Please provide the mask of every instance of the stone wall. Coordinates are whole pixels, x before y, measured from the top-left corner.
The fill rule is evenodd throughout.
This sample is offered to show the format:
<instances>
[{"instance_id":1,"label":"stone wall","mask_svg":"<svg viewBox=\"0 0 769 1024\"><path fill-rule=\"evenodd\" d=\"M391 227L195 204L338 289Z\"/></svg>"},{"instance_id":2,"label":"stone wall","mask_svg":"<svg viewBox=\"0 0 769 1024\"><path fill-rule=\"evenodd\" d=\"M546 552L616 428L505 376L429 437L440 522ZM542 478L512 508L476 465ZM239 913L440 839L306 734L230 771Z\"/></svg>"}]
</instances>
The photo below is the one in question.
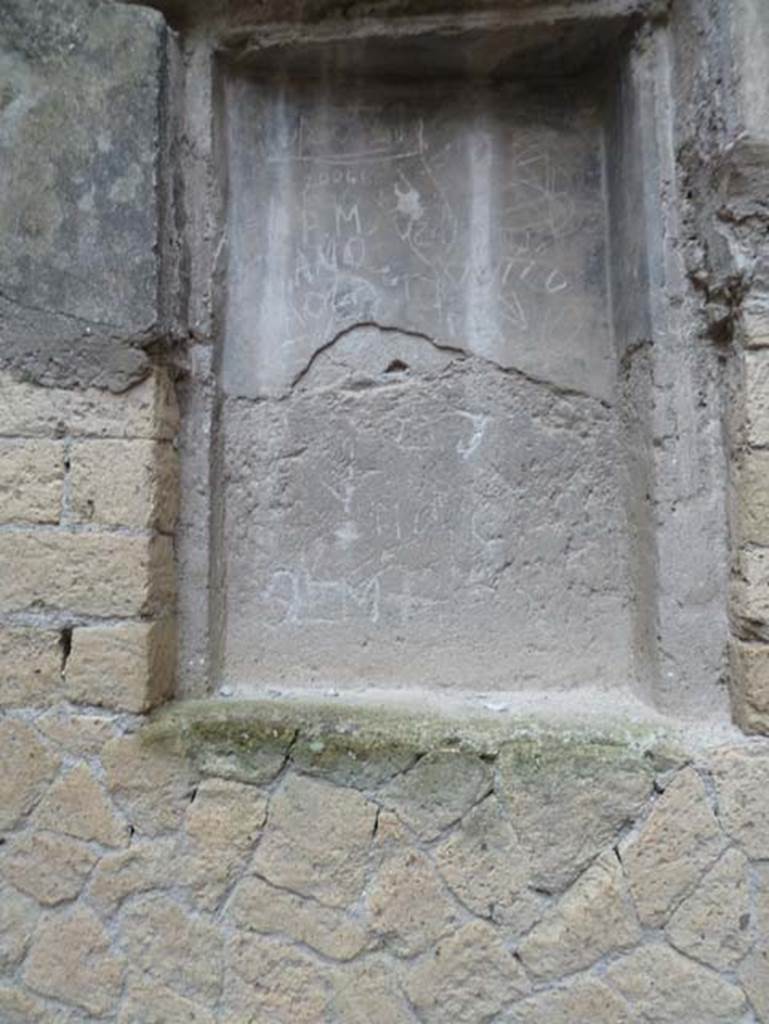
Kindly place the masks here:
<instances>
[{"instance_id":1,"label":"stone wall","mask_svg":"<svg viewBox=\"0 0 769 1024\"><path fill-rule=\"evenodd\" d=\"M769 1021L769 758L762 743L719 746L687 756L663 730L639 729L621 741L617 729L578 730L401 712L364 713L352 707L294 702L244 706L201 703L166 713L147 732L136 718L61 709L8 715L2 722L2 898L0 902L0 1020L19 1024L108 1020L134 1024L284 1022L288 1024L442 1024L446 1021L506 1024L745 1024Z\"/></svg>"},{"instance_id":2,"label":"stone wall","mask_svg":"<svg viewBox=\"0 0 769 1024\"><path fill-rule=\"evenodd\" d=\"M217 429L223 223L213 39L221 26L247 51L255 4L162 4L179 33L146 8L85 0L9 2L0 10L3 67L9 69L0 120L0 226L10 242L0 259L0 1023L5 1024L450 1024L769 1024L769 740L769 703L769 368L769 285L766 267L766 9L761 0L674 0L670 11L632 0L577 2L559 39L573 59L636 28L618 95L631 111L617 182L636 169L646 190L615 188L609 210L633 273L651 278L652 308L643 310L628 291L615 315L630 346L618 358L650 444L633 465L633 537L654 536L643 584L652 596L639 630L657 644L661 683L645 694L658 708L584 691L539 699L482 693L452 705L445 693L352 696L262 693L259 700L181 700L221 684L212 637L225 631L207 602L224 563L209 560L226 468L212 462L209 431ZM386 39L394 22L411 36L412 5L388 2L348 8L344 27ZM727 610L730 622L730 725L716 678ZM553 57L542 36L508 27L531 66ZM326 28L341 12L321 2L290 13ZM473 25L485 31L511 12L481 4ZM728 503L731 584L718 582ZM664 273L644 248L662 237ZM276 52L296 32L272 27ZM689 545L697 524L706 530L704 546ZM424 3L418 17L437 17L438 4ZM265 23L277 16L270 4L258 6ZM640 213L649 237L634 235Z\"/></svg>"}]
</instances>

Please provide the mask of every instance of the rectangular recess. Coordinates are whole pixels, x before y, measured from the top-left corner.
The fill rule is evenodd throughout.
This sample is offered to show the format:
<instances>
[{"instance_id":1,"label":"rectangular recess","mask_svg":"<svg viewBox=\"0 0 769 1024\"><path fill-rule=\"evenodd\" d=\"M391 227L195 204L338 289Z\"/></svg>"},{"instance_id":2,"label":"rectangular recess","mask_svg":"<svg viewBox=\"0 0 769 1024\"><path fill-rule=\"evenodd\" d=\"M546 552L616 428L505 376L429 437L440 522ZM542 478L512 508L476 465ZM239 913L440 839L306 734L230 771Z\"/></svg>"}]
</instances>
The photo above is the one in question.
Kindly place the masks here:
<instances>
[{"instance_id":1,"label":"rectangular recess","mask_svg":"<svg viewBox=\"0 0 769 1024\"><path fill-rule=\"evenodd\" d=\"M217 452L222 501L214 557L221 561L219 675L229 686L335 684L506 690L625 684L634 674L633 621L622 426L616 403L618 363L612 336L608 290L601 86L588 76L549 82L367 78L326 74L319 80L228 71L224 90L228 163L228 277Z\"/></svg>"}]
</instances>

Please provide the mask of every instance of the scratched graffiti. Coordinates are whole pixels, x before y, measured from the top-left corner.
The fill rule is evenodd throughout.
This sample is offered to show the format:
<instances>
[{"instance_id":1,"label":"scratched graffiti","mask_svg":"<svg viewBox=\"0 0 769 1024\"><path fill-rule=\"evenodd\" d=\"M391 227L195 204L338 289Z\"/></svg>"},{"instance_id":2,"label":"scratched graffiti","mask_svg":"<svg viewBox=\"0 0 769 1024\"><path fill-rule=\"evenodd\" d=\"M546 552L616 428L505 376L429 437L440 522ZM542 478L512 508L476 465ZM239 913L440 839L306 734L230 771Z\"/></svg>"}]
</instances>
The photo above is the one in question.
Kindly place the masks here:
<instances>
[{"instance_id":1,"label":"scratched graffiti","mask_svg":"<svg viewBox=\"0 0 769 1024\"><path fill-rule=\"evenodd\" d=\"M608 329L599 130L593 110L573 98L564 106L563 97L529 96L511 88L466 90L461 94L425 89L415 96L394 85L371 92L234 83L230 88L230 269L224 385L236 394L283 394L317 350L351 325L372 322L418 331L491 360L607 398L615 370Z\"/></svg>"},{"instance_id":2,"label":"scratched graffiti","mask_svg":"<svg viewBox=\"0 0 769 1024\"><path fill-rule=\"evenodd\" d=\"M361 328L321 353L299 386L283 401L226 401L222 421L226 519L222 555L226 568L224 672L227 679L308 682L314 679L467 686L569 685L632 672L624 507L621 494L622 461L613 411L590 399L560 396L534 382L504 374L487 362L436 349L427 341ZM370 358L378 346L386 350L381 362Z\"/></svg>"}]
</instances>

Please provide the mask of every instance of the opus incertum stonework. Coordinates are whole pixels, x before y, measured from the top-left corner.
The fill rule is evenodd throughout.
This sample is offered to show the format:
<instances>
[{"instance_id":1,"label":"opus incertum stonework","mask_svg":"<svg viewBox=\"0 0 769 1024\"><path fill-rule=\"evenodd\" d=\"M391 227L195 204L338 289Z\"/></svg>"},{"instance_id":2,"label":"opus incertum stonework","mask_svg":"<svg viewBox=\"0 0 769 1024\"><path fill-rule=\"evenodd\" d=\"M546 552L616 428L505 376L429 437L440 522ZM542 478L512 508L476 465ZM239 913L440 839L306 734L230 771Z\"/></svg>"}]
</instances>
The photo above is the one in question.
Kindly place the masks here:
<instances>
[{"instance_id":1,"label":"opus incertum stonework","mask_svg":"<svg viewBox=\"0 0 769 1024\"><path fill-rule=\"evenodd\" d=\"M3 0L0 20L0 1024L769 1024L769 7L764 0L164 0L145 5L98 0Z\"/></svg>"}]
</instances>

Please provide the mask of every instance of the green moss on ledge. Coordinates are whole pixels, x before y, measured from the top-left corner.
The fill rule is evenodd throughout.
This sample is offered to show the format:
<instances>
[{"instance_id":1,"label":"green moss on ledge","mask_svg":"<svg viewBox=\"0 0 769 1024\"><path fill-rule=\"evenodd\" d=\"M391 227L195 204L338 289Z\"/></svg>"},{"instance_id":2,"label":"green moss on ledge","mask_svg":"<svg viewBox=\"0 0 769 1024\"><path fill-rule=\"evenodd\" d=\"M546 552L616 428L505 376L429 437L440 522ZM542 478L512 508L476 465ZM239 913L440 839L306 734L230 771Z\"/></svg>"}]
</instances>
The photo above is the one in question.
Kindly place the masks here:
<instances>
[{"instance_id":1,"label":"green moss on ledge","mask_svg":"<svg viewBox=\"0 0 769 1024\"><path fill-rule=\"evenodd\" d=\"M661 727L617 721L598 725L547 723L534 716L488 714L478 710L462 713L367 701L292 696L277 698L189 701L171 705L154 714L143 730L144 741L189 757L202 772L261 784L274 778L288 761L299 770L355 785L377 785L433 751L456 751L494 761L503 752L507 772L520 777L565 772L584 777L622 768L652 774L685 764L687 757Z\"/></svg>"}]
</instances>

